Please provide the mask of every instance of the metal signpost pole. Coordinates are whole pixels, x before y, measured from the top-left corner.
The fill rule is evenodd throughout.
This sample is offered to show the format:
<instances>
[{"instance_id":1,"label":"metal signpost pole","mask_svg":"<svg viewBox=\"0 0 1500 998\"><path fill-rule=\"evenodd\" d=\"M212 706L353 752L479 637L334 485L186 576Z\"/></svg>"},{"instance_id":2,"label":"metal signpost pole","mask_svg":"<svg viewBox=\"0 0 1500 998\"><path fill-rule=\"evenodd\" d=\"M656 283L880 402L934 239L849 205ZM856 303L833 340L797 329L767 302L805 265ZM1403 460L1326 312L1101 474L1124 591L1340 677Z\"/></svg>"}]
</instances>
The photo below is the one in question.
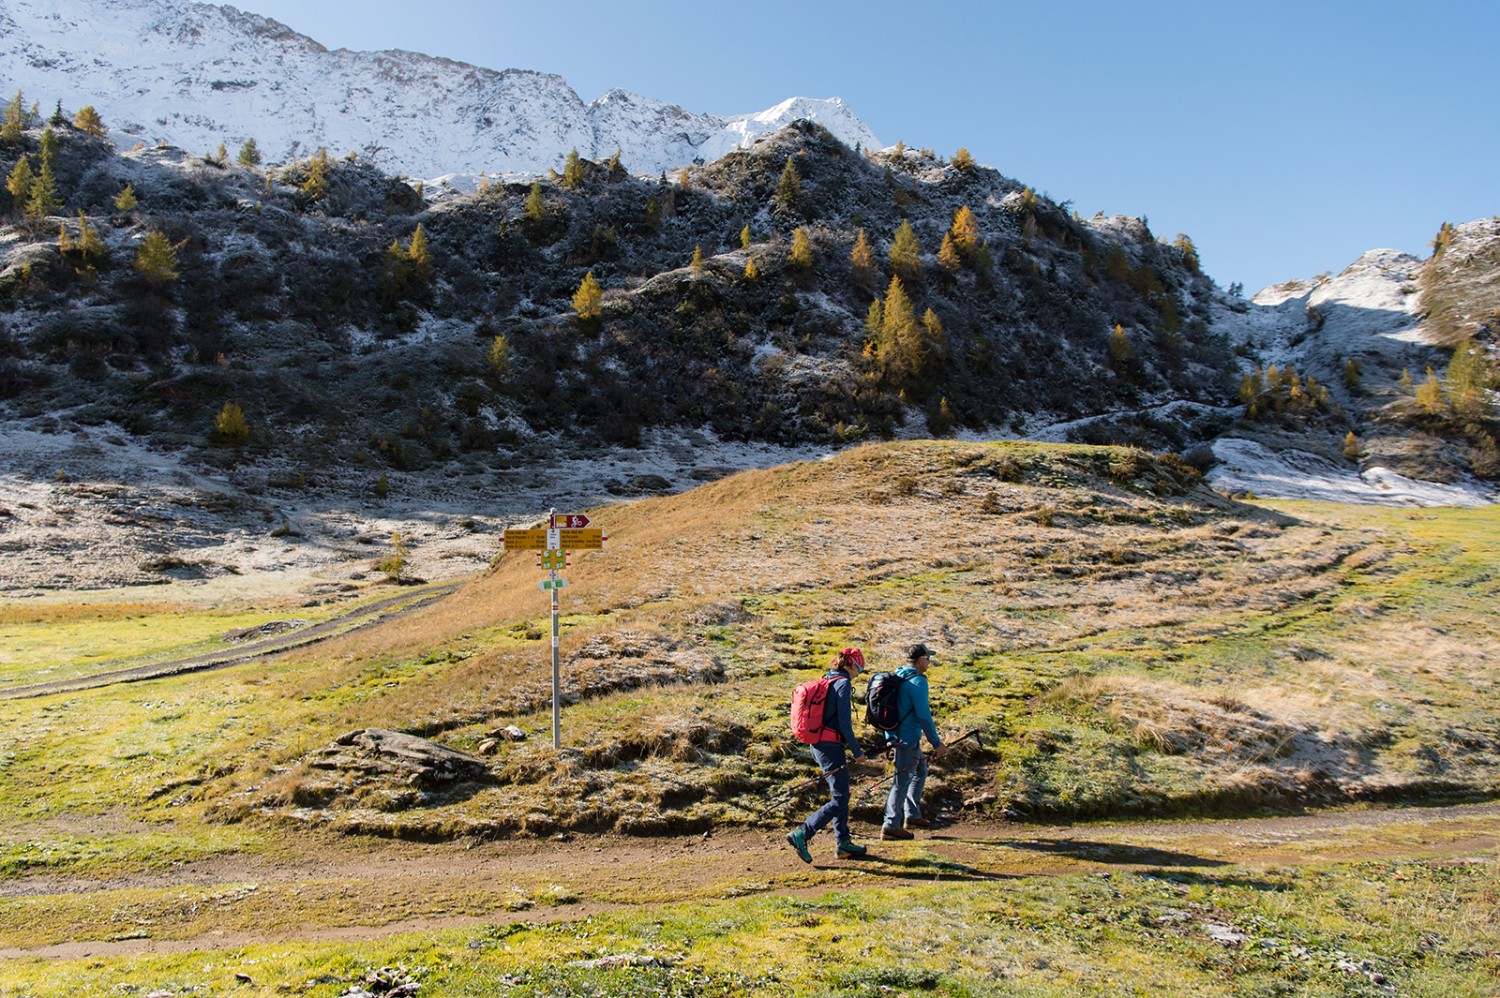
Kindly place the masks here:
<instances>
[{"instance_id":1,"label":"metal signpost pole","mask_svg":"<svg viewBox=\"0 0 1500 998\"><path fill-rule=\"evenodd\" d=\"M585 514L557 515L554 509L549 511L548 526L507 529L501 543L505 551L535 550L538 554L538 567L548 570L548 577L538 584L538 588L550 591L552 623L552 689L553 741L554 749L561 748L560 685L560 619L559 590L568 584L568 580L559 576L559 570L568 566L570 550L603 550L606 538L600 528L590 528L591 518Z\"/></svg>"},{"instance_id":2,"label":"metal signpost pole","mask_svg":"<svg viewBox=\"0 0 1500 998\"><path fill-rule=\"evenodd\" d=\"M560 673L559 650L559 591L557 567L555 559L549 572L549 580L551 584L551 613L552 633L551 644L552 666L552 728L554 749L561 749L560 726ZM558 532L555 526L555 508L549 511L548 550L552 552L560 552L561 548Z\"/></svg>"}]
</instances>

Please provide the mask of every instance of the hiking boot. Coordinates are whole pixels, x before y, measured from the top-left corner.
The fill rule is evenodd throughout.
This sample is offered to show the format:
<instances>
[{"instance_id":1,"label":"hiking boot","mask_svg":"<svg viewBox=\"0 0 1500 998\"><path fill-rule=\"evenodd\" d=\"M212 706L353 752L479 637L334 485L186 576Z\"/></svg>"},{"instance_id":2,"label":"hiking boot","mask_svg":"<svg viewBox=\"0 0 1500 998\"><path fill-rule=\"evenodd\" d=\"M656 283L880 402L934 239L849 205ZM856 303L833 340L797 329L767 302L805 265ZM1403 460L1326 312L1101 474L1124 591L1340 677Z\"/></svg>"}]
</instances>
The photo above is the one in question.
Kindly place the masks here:
<instances>
[{"instance_id":1,"label":"hiking boot","mask_svg":"<svg viewBox=\"0 0 1500 998\"><path fill-rule=\"evenodd\" d=\"M932 821L919 817L907 818L904 825L908 828L929 829L933 827Z\"/></svg>"},{"instance_id":2,"label":"hiking boot","mask_svg":"<svg viewBox=\"0 0 1500 998\"><path fill-rule=\"evenodd\" d=\"M880 838L885 841L894 840L909 840L914 838L913 834L903 828L891 826L886 826L881 828Z\"/></svg>"},{"instance_id":3,"label":"hiking boot","mask_svg":"<svg viewBox=\"0 0 1500 998\"><path fill-rule=\"evenodd\" d=\"M805 832L800 828L786 834L786 840L804 863L812 863L812 857L808 849Z\"/></svg>"},{"instance_id":4,"label":"hiking boot","mask_svg":"<svg viewBox=\"0 0 1500 998\"><path fill-rule=\"evenodd\" d=\"M837 845L836 856L841 859L846 858L859 858L864 856L868 852L867 847L857 844L852 841L840 841Z\"/></svg>"}]
</instances>

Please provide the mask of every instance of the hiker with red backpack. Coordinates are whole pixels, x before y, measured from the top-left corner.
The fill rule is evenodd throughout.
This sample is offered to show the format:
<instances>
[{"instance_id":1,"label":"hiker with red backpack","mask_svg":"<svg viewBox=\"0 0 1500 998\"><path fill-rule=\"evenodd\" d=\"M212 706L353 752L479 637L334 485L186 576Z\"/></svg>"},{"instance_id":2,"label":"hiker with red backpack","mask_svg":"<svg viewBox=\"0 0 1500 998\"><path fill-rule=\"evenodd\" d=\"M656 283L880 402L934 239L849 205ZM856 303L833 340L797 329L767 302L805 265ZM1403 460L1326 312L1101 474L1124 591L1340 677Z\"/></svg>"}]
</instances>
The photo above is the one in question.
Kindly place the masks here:
<instances>
[{"instance_id":1,"label":"hiker with red backpack","mask_svg":"<svg viewBox=\"0 0 1500 998\"><path fill-rule=\"evenodd\" d=\"M802 826L787 834L786 839L803 863L813 862L807 843L831 821L835 829L837 858L860 858L867 852L866 847L853 842L849 827L850 785L849 766L869 763L869 759L855 737L851 716L852 680L864 671L864 658L859 648L846 648L836 654L827 673L822 677L799 686L793 698L792 727L794 735L809 746L830 789L830 800L808 818ZM846 760L845 746L852 752L852 760Z\"/></svg>"},{"instance_id":2,"label":"hiker with red backpack","mask_svg":"<svg viewBox=\"0 0 1500 998\"><path fill-rule=\"evenodd\" d=\"M921 741L924 735L933 748L931 758L936 759L946 752L932 718L926 674L931 663L931 655L925 644L916 643L908 651L908 662L894 673L899 680L898 704L899 720L895 727L886 731L886 740L893 753L894 781L888 797L880 838L884 840L901 840L914 838L910 828L930 828L932 823L922 815L922 798L928 771L928 757L921 752Z\"/></svg>"}]
</instances>

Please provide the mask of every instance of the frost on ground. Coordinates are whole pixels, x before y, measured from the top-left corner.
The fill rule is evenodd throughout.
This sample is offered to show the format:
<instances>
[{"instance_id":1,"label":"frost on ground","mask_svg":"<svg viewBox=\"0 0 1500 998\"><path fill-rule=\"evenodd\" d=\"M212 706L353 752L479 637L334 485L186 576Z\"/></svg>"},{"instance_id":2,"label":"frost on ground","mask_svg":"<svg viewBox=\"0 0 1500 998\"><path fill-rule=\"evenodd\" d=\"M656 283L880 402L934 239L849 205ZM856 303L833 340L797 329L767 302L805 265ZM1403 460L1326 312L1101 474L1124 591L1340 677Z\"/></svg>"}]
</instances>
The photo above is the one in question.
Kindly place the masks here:
<instances>
[{"instance_id":1,"label":"frost on ground","mask_svg":"<svg viewBox=\"0 0 1500 998\"><path fill-rule=\"evenodd\" d=\"M433 581L482 570L497 553L504 528L535 522L552 510L574 512L612 501L683 490L745 467L765 467L821 455L822 450L724 443L705 431L645 433L641 449L583 449L559 444L557 454L507 471L475 473L439 468L422 473L389 473L387 496L378 498L372 487L373 471L330 471L314 485L247 461L227 471L190 463L174 452L153 450L109 425L48 432L10 428L0 439L0 585L6 597L172 584L174 600L195 592L200 599L321 595L385 580L375 564L393 552L392 535L398 532L408 549L407 576Z\"/></svg>"}]
</instances>

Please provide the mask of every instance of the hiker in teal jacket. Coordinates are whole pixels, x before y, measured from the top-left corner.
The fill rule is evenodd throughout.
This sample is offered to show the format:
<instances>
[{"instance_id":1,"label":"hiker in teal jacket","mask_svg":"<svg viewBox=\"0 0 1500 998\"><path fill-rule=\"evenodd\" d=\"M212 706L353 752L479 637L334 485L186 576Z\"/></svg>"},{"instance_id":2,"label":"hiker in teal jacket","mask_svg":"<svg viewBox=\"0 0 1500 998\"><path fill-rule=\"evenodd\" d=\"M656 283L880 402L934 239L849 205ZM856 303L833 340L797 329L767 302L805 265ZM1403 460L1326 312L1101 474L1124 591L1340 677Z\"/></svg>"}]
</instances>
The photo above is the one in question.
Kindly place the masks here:
<instances>
[{"instance_id":1,"label":"hiker in teal jacket","mask_svg":"<svg viewBox=\"0 0 1500 998\"><path fill-rule=\"evenodd\" d=\"M937 732L931 713L926 674L931 663L931 655L925 644L917 643L908 650L908 662L895 672L903 680L898 695L900 722L894 730L886 733L887 742L893 751L894 783L888 796L881 834L883 840L914 838L909 828L929 828L932 823L922 815L922 799L929 763L920 748L924 735L933 749L932 758L939 758L946 750Z\"/></svg>"}]
</instances>

